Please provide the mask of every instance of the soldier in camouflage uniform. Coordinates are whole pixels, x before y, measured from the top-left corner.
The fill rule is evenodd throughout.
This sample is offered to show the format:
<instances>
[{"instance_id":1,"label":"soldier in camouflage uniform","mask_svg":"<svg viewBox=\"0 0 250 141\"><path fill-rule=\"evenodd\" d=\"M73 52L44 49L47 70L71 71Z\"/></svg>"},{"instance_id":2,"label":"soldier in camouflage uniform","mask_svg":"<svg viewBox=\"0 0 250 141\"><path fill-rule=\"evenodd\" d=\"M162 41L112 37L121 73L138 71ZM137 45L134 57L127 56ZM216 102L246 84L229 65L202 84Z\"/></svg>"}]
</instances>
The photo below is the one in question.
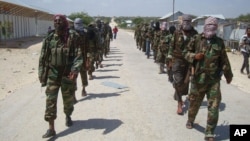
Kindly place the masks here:
<instances>
[{"instance_id":1,"label":"soldier in camouflage uniform","mask_svg":"<svg viewBox=\"0 0 250 141\"><path fill-rule=\"evenodd\" d=\"M219 107L221 100L221 95L220 84L221 76L224 75L228 84L232 82L233 75L228 57L225 48L224 42L221 38L216 36L217 28L218 26L217 19L213 17L208 17L205 21L204 29L203 33L195 36L191 41L186 49L188 51L184 51L185 57L192 67L192 73L193 77L191 81L191 87L189 97L190 105L188 111L188 119L186 127L190 129L193 128L194 121L205 95L206 95L207 99L208 106L207 125L205 131L205 140L214 141L214 131L217 125L218 120L219 116Z\"/></svg>"},{"instance_id":2,"label":"soldier in camouflage uniform","mask_svg":"<svg viewBox=\"0 0 250 141\"><path fill-rule=\"evenodd\" d=\"M156 64L157 61L156 60L158 48L160 41L161 32L160 25L159 21L158 20L155 24L155 28L154 29L152 42L151 46L153 51L153 58Z\"/></svg>"},{"instance_id":3,"label":"soldier in camouflage uniform","mask_svg":"<svg viewBox=\"0 0 250 141\"><path fill-rule=\"evenodd\" d=\"M112 29L110 26L108 21L104 23L104 53L103 54L106 58L108 53L109 53L110 49L110 40L111 42L113 38Z\"/></svg>"},{"instance_id":4,"label":"soldier in camouflage uniform","mask_svg":"<svg viewBox=\"0 0 250 141\"><path fill-rule=\"evenodd\" d=\"M104 31L103 24L101 20L97 19L96 22L97 33L98 39L98 50L96 56L96 68L97 70L99 65L100 67L101 68L104 66L101 64L103 60L104 44ZM92 76L91 81L93 78Z\"/></svg>"},{"instance_id":5,"label":"soldier in camouflage uniform","mask_svg":"<svg viewBox=\"0 0 250 141\"><path fill-rule=\"evenodd\" d=\"M137 24L135 29L134 36L134 40L135 38L137 48L139 48L139 43L140 29L140 24Z\"/></svg>"},{"instance_id":6,"label":"soldier in camouflage uniform","mask_svg":"<svg viewBox=\"0 0 250 141\"><path fill-rule=\"evenodd\" d=\"M146 35L146 55L149 60L150 55L151 45L151 44L153 37L154 26L154 22L152 21L151 21L149 26L148 27Z\"/></svg>"},{"instance_id":7,"label":"soldier in camouflage uniform","mask_svg":"<svg viewBox=\"0 0 250 141\"><path fill-rule=\"evenodd\" d=\"M80 45L82 53L83 59L83 63L82 67L80 71L80 73L82 84L82 96L86 96L87 94L86 89L85 91L85 86L86 88L88 84L87 73L86 63L87 59L88 44L87 35L87 30L84 28L83 21L81 18L76 18L74 21L74 28L77 33L80 37ZM77 102L76 97L74 99L75 103ZM71 30L69 31L73 32L75 31ZM76 85L77 86L77 82ZM75 88L77 89L77 87Z\"/></svg>"},{"instance_id":8,"label":"soldier in camouflage uniform","mask_svg":"<svg viewBox=\"0 0 250 141\"><path fill-rule=\"evenodd\" d=\"M88 31L87 34L88 43L87 54L87 62L86 64L88 72L89 78L91 81L93 78L93 73L95 70L95 66L94 68L95 60L98 53L99 55L99 49L100 51L99 45L100 47L99 40L100 40L98 35L99 33L97 32L99 32L97 28L96 27L95 22L94 24L93 22L89 24L87 30Z\"/></svg>"},{"instance_id":9,"label":"soldier in camouflage uniform","mask_svg":"<svg viewBox=\"0 0 250 141\"><path fill-rule=\"evenodd\" d=\"M161 74L165 72L164 69L164 64L165 66L167 56L166 56L168 52L166 51L168 51L168 47L165 41L166 36L170 33L166 30L165 26L164 28L162 28L160 33L161 35L160 34L160 39L157 49L157 53L156 60L158 64L159 62L159 74Z\"/></svg>"},{"instance_id":10,"label":"soldier in camouflage uniform","mask_svg":"<svg viewBox=\"0 0 250 141\"><path fill-rule=\"evenodd\" d=\"M143 35L143 31L144 23L140 23L138 37L139 35L139 44L138 49L141 50L142 50L144 38Z\"/></svg>"},{"instance_id":11,"label":"soldier in camouflage uniform","mask_svg":"<svg viewBox=\"0 0 250 141\"><path fill-rule=\"evenodd\" d=\"M188 44L190 40L197 32L198 31L194 30L191 24L191 16L189 15L184 14L182 17L182 21L180 30L176 30L173 36L170 46L169 51L168 58L172 60L172 69L174 81L173 82L173 86L175 89L174 98L177 102L177 114L182 115L183 115L183 111L182 106L183 108L183 103L182 96L188 94L189 84L189 80L185 79L189 76L188 71L189 67L188 63L184 58L183 54L182 53L185 49Z\"/></svg>"},{"instance_id":12,"label":"soldier in camouflage uniform","mask_svg":"<svg viewBox=\"0 0 250 141\"><path fill-rule=\"evenodd\" d=\"M148 34L147 36L149 24L145 22L142 27L141 32L141 50L142 52L146 52L146 42L148 38Z\"/></svg>"},{"instance_id":13,"label":"soldier in camouflage uniform","mask_svg":"<svg viewBox=\"0 0 250 141\"><path fill-rule=\"evenodd\" d=\"M173 76L172 67L172 63L171 65L172 61L168 58L168 54L170 46L171 41L173 37L173 35L176 29L175 26L170 26L169 29L169 34L165 37L164 42L164 43L166 47L166 54L164 55L165 57L165 61L167 70L168 78L169 82L171 82L172 84L173 80Z\"/></svg>"},{"instance_id":14,"label":"soldier in camouflage uniform","mask_svg":"<svg viewBox=\"0 0 250 141\"><path fill-rule=\"evenodd\" d=\"M57 99L59 90L61 87L62 96L63 98L64 112L66 116L66 126L71 126L73 123L70 117L74 109L73 94L75 90L75 80L82 66L83 61L81 52L79 44L79 37L74 32L70 33L68 30L68 23L65 16L61 15L54 15L54 25L55 31L53 31L44 38L43 43L39 60L39 69L38 73L39 79L43 87L47 85L46 92L46 107L44 119L49 122L49 128L46 133L41 137L46 138L55 136L54 120L57 118Z\"/></svg>"}]
</instances>

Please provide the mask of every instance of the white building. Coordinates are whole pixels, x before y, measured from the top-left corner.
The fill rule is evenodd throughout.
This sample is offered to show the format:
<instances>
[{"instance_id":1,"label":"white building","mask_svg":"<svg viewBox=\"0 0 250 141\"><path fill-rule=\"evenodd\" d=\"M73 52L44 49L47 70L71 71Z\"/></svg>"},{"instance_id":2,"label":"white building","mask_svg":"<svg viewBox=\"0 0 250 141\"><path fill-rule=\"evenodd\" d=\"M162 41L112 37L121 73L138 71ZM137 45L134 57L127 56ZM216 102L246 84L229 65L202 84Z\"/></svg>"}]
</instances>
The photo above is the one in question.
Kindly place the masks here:
<instances>
[{"instance_id":1,"label":"white building","mask_svg":"<svg viewBox=\"0 0 250 141\"><path fill-rule=\"evenodd\" d=\"M180 18L184 13L180 11L175 11L174 13L172 12L168 13L160 18L159 19L160 22L166 24L166 26L165 24L166 28L169 28L169 26L173 25L177 26L179 23ZM165 22L167 23L164 23Z\"/></svg>"},{"instance_id":2,"label":"white building","mask_svg":"<svg viewBox=\"0 0 250 141\"><path fill-rule=\"evenodd\" d=\"M0 0L0 40L4 40L15 39L25 37L33 36L37 36L46 34L49 26L53 27L53 16L55 15L50 12L40 9L36 7L30 6L18 0Z\"/></svg>"},{"instance_id":3,"label":"white building","mask_svg":"<svg viewBox=\"0 0 250 141\"><path fill-rule=\"evenodd\" d=\"M131 27L133 22L131 21L133 20L126 20L125 22L127 25L127 27Z\"/></svg>"}]
</instances>

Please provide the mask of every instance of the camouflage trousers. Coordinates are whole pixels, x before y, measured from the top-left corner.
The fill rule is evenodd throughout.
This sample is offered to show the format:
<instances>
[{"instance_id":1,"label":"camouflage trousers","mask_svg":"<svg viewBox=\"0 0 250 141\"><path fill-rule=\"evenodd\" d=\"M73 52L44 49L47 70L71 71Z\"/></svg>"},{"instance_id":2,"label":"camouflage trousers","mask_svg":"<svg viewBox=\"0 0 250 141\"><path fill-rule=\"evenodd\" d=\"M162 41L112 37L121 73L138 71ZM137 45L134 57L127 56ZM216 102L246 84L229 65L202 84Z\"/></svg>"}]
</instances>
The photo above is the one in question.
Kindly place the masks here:
<instances>
[{"instance_id":1,"label":"camouflage trousers","mask_svg":"<svg viewBox=\"0 0 250 141\"><path fill-rule=\"evenodd\" d=\"M101 48L101 49L97 51L95 59L97 62L102 62L103 61L104 47Z\"/></svg>"},{"instance_id":2,"label":"camouflage trousers","mask_svg":"<svg viewBox=\"0 0 250 141\"><path fill-rule=\"evenodd\" d=\"M86 67L84 66L83 66L80 71L81 80L82 84L82 86L87 86L88 84L88 80ZM85 62L84 65L86 64Z\"/></svg>"},{"instance_id":3,"label":"camouflage trousers","mask_svg":"<svg viewBox=\"0 0 250 141\"><path fill-rule=\"evenodd\" d=\"M104 43L104 51L103 55L105 56L108 55L108 54L110 50L110 40L108 39L106 39Z\"/></svg>"},{"instance_id":4,"label":"camouflage trousers","mask_svg":"<svg viewBox=\"0 0 250 141\"><path fill-rule=\"evenodd\" d=\"M208 112L207 119L207 125L205 131L205 136L208 137L214 137L214 131L217 125L218 120L219 116L219 107L221 100L220 82L218 81L216 82L208 83L204 84L200 84L193 82L191 83L191 87L190 91L189 98L190 103L188 111L188 120L192 122L194 122L196 116L203 100L205 95L206 95L207 99Z\"/></svg>"},{"instance_id":5,"label":"camouflage trousers","mask_svg":"<svg viewBox=\"0 0 250 141\"><path fill-rule=\"evenodd\" d=\"M53 78L50 74L47 83L47 87L45 92L46 94L46 106L44 119L47 121L51 120L55 120L57 117L57 102L59 90L61 87L62 99L63 99L64 111L65 114L70 116L72 113L74 109L73 96L73 94L75 90L75 82L69 79L65 76L62 77L58 79Z\"/></svg>"},{"instance_id":6,"label":"camouflage trousers","mask_svg":"<svg viewBox=\"0 0 250 141\"><path fill-rule=\"evenodd\" d=\"M162 51L159 49L157 50L157 54L156 58L157 62L166 64L167 54L168 56L167 51Z\"/></svg>"},{"instance_id":7,"label":"camouflage trousers","mask_svg":"<svg viewBox=\"0 0 250 141\"><path fill-rule=\"evenodd\" d=\"M93 53L89 53L87 57L88 62L88 66L89 65L87 70L89 75L93 75L92 74L95 70L94 64L96 59L95 56L95 54Z\"/></svg>"},{"instance_id":8,"label":"camouflage trousers","mask_svg":"<svg viewBox=\"0 0 250 141\"><path fill-rule=\"evenodd\" d=\"M153 48L152 49L153 53L153 57L154 61L157 61L157 55L158 51L156 47L155 47Z\"/></svg>"},{"instance_id":9,"label":"camouflage trousers","mask_svg":"<svg viewBox=\"0 0 250 141\"><path fill-rule=\"evenodd\" d=\"M173 86L175 89L174 99L177 101L182 101L182 97L183 95L187 95L188 94L189 86L189 82L184 83L188 69L188 63L185 61L181 59L176 59L176 58L171 62L173 62L172 67L173 82Z\"/></svg>"}]
</instances>

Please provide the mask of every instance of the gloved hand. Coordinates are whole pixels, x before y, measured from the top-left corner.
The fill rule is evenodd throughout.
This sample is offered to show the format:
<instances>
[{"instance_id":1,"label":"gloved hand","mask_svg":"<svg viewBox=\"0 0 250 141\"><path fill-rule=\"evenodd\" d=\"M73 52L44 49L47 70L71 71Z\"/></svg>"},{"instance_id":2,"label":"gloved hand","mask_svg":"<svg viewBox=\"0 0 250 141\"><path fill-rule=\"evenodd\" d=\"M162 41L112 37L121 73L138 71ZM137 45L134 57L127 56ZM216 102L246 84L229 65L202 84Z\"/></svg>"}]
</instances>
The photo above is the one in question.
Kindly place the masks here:
<instances>
[{"instance_id":1,"label":"gloved hand","mask_svg":"<svg viewBox=\"0 0 250 141\"><path fill-rule=\"evenodd\" d=\"M230 84L232 80L232 78L226 78L227 85L228 84Z\"/></svg>"},{"instance_id":2,"label":"gloved hand","mask_svg":"<svg viewBox=\"0 0 250 141\"><path fill-rule=\"evenodd\" d=\"M202 53L197 53L196 55L195 53L194 59L196 60L200 60L204 58L204 54Z\"/></svg>"}]
</instances>

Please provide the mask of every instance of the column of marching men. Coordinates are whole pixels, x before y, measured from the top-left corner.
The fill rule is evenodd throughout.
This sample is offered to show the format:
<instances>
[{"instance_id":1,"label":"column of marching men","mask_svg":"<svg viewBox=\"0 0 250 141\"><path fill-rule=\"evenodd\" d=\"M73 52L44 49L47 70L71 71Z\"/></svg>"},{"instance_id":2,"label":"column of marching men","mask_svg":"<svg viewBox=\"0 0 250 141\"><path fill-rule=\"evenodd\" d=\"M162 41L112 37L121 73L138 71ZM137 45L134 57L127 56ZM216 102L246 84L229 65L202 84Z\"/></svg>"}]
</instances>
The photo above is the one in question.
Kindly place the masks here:
<instances>
[{"instance_id":1,"label":"column of marching men","mask_svg":"<svg viewBox=\"0 0 250 141\"><path fill-rule=\"evenodd\" d=\"M156 63L157 63L159 67L159 74L167 73L169 82L173 83L173 78L170 61L171 60L168 56L170 52L169 51L170 43L174 33L176 29L175 26L171 26L167 29L168 28L164 25L160 25L159 21L154 22L154 21L149 22L151 23L144 22L137 25L136 26L134 34L134 38L136 41L136 45L138 49L144 53L145 53L147 59L149 59L151 55L152 56L155 64ZM164 68L166 68L166 72L165 70ZM153 51L152 52L152 53L149 52Z\"/></svg>"},{"instance_id":2,"label":"column of marching men","mask_svg":"<svg viewBox=\"0 0 250 141\"><path fill-rule=\"evenodd\" d=\"M147 59L151 56L150 52L152 49L154 62L158 64L159 70L159 74L165 73L165 68L168 75L168 81L172 84L175 91L174 98L177 102L177 115L183 115L183 108L184 102L181 97L188 94L188 100L189 104L188 111L188 116L186 128L193 129L195 118L205 95L207 96L208 105L207 125L205 129L205 140L212 141L216 140L214 132L217 125L219 112L219 107L221 100L220 80L223 75L229 85L232 81L233 75L223 40L216 35L218 24L217 18L209 17L205 20L204 31L200 34L194 29L191 23L192 19L191 15L183 14L180 27L170 26L167 30L165 26L160 26L160 22L156 22L144 23L137 25L134 36L136 43L138 49L145 53ZM46 95L46 105L44 118L49 124L49 128L42 137L47 138L55 136L56 134L54 122L57 117L57 101L59 89L61 89L63 100L64 112L66 116L65 121L65 125L69 127L73 125L71 117L74 110L74 106L77 102L75 95L77 88L77 76L81 75L82 96L87 96L86 88L88 84L88 80L94 80L93 74L96 69L103 67L102 62L104 57L108 56L110 49L110 42L112 39L112 30L108 22L103 22L98 19L84 28L82 19L78 18L74 19L74 26L69 29L68 23L65 16L59 14L54 16L54 30L51 30L44 39L39 60L39 68L38 74L41 85L46 87L45 93ZM189 82L191 85L189 92Z\"/></svg>"},{"instance_id":3,"label":"column of marching men","mask_svg":"<svg viewBox=\"0 0 250 141\"><path fill-rule=\"evenodd\" d=\"M83 59L83 63L82 68L80 71L81 78L82 84L82 96L86 96L87 94L85 88L88 84L88 80L92 80L94 79L94 75L93 74L95 70L99 68L103 68L102 62L104 57L106 58L110 51L110 43L113 39L112 29L108 21L103 21L99 19L96 19L96 21L89 24L88 27L83 27L83 23L82 19L78 18L76 18L74 22L74 31L75 29L78 33L82 33L76 28L79 24L81 25L83 29L82 40L81 47ZM77 103L77 101L75 97L74 98L75 103ZM77 91L77 86L76 89Z\"/></svg>"},{"instance_id":4,"label":"column of marching men","mask_svg":"<svg viewBox=\"0 0 250 141\"><path fill-rule=\"evenodd\" d=\"M89 24L87 28L82 28L85 30L83 36L83 38L85 38L86 43L81 43L83 44L82 49L84 59L83 60L82 71L80 71L81 78L82 82L82 96L86 96L87 94L85 88L88 84L88 80L93 80L94 79L93 74L95 70L99 68L103 68L102 62L104 57L106 58L109 53L110 49L110 43L113 39L112 29L108 21L103 21L99 19L96 19L96 21ZM75 28L79 18L76 18L74 22L74 26ZM76 97L75 99L75 103L77 103ZM87 78L88 75L88 79Z\"/></svg>"},{"instance_id":5,"label":"column of marching men","mask_svg":"<svg viewBox=\"0 0 250 141\"><path fill-rule=\"evenodd\" d=\"M207 124L204 132L205 134L205 140L210 141L214 141L216 136L214 132L219 118L219 107L221 100L220 80L223 75L225 78L228 85L232 82L233 75L229 60L225 48L224 41L216 35L218 26L218 22L216 18L212 17L208 17L205 21L203 32L199 34L193 27L191 22L192 20L192 15L184 14L177 28L175 26L171 26L167 29L164 21L161 25L159 21L149 23L145 22L137 25L135 29L134 36L137 48L144 53L148 59L151 57L150 51L152 51L152 55L154 62L158 64L159 74L165 73L165 68L168 76L168 80L174 88L174 98L177 102L177 115L184 115L183 107L185 106L182 96L188 95L186 99L188 103L188 118L186 124L186 129L192 129L194 126L194 122L202 102L205 96L207 97L207 105L208 109L207 120Z\"/></svg>"}]
</instances>

